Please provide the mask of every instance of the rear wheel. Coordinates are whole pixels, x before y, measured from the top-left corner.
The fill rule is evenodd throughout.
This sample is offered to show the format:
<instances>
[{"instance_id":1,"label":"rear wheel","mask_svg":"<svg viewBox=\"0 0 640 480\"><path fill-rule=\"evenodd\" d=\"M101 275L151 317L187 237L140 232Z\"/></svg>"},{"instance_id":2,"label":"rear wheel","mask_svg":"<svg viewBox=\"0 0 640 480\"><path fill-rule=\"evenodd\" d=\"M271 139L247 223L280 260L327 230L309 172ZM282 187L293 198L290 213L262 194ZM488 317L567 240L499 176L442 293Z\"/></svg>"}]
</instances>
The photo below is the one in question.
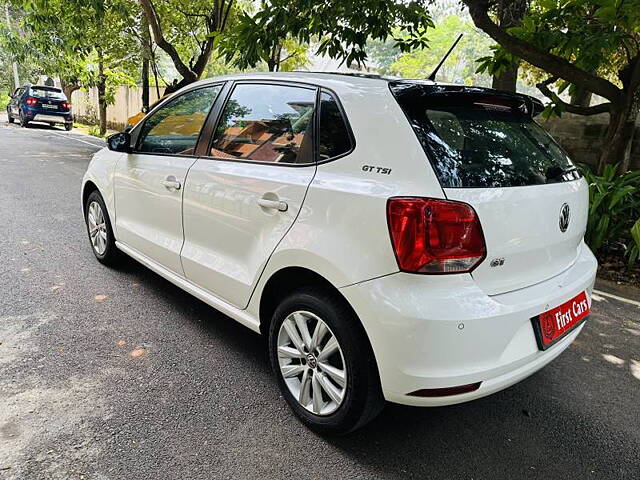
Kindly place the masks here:
<instances>
[{"instance_id":1,"label":"rear wheel","mask_svg":"<svg viewBox=\"0 0 640 480\"><path fill-rule=\"evenodd\" d=\"M12 124L15 122L15 119L14 119L9 111L7 111L8 121L11 125Z\"/></svg>"},{"instance_id":2,"label":"rear wheel","mask_svg":"<svg viewBox=\"0 0 640 480\"><path fill-rule=\"evenodd\" d=\"M296 415L310 428L321 433L334 434L345 434L362 426L375 417L384 405L374 356L365 334L353 312L338 295L328 289L316 288L306 288L292 294L281 303L274 313L269 332L269 347L271 363L284 397Z\"/></svg>"},{"instance_id":3,"label":"rear wheel","mask_svg":"<svg viewBox=\"0 0 640 480\"><path fill-rule=\"evenodd\" d=\"M64 126L66 131L71 131L73 127L73 124L71 123L65 123L65 125Z\"/></svg>"},{"instance_id":4,"label":"rear wheel","mask_svg":"<svg viewBox=\"0 0 640 480\"><path fill-rule=\"evenodd\" d=\"M20 126L24 128L28 127L29 123L29 121L25 119L25 118L21 112L19 119L20 121Z\"/></svg>"},{"instance_id":5,"label":"rear wheel","mask_svg":"<svg viewBox=\"0 0 640 480\"><path fill-rule=\"evenodd\" d=\"M115 265L120 259L120 253L115 244L115 240L105 204L99 192L95 189L88 197L85 206L85 219L90 242L94 254L98 261L106 265L111 266Z\"/></svg>"}]
</instances>

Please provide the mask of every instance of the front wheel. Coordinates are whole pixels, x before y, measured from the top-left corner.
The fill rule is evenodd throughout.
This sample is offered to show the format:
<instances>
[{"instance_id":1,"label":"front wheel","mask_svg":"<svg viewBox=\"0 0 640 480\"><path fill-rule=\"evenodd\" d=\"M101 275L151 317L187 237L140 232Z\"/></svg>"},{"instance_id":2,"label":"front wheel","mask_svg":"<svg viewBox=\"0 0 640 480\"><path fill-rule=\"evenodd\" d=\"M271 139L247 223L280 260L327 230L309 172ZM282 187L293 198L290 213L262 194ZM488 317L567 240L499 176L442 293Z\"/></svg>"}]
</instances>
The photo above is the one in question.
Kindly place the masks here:
<instances>
[{"instance_id":1,"label":"front wheel","mask_svg":"<svg viewBox=\"0 0 640 480\"><path fill-rule=\"evenodd\" d=\"M285 299L275 311L269 333L269 348L271 363L284 397L296 415L311 429L326 434L345 434L362 426L375 417L384 405L374 356L365 333L354 313L339 295L329 290L320 288L307 288L294 293Z\"/></svg>"},{"instance_id":2,"label":"front wheel","mask_svg":"<svg viewBox=\"0 0 640 480\"><path fill-rule=\"evenodd\" d=\"M106 265L111 266L115 265L120 259L120 254L115 244L115 240L105 204L103 199L99 192L96 190L89 195L85 204L85 219L89 238L93 252L98 261Z\"/></svg>"}]
</instances>

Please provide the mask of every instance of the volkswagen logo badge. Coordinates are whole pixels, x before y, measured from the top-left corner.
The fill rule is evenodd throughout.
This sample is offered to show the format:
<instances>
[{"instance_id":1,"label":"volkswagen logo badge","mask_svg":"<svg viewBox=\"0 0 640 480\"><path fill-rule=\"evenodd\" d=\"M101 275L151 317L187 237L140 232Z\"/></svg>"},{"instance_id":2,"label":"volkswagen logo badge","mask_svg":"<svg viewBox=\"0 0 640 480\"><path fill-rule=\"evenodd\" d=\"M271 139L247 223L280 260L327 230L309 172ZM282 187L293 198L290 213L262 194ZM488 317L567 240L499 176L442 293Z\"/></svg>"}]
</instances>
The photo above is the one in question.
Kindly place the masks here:
<instances>
[{"instance_id":1,"label":"volkswagen logo badge","mask_svg":"<svg viewBox=\"0 0 640 480\"><path fill-rule=\"evenodd\" d=\"M569 226L570 218L570 208L568 204L564 203L560 209L559 222L559 227L562 232L566 232Z\"/></svg>"}]
</instances>

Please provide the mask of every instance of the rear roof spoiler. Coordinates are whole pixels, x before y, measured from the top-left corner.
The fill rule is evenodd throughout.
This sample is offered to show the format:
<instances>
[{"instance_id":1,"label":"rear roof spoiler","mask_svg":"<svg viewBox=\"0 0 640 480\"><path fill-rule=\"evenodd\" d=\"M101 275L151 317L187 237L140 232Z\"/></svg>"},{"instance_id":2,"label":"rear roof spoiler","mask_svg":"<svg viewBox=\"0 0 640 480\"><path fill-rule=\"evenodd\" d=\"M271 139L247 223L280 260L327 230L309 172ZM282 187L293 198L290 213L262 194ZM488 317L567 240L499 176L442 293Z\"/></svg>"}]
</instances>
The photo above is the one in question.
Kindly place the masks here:
<instances>
[{"instance_id":1,"label":"rear roof spoiler","mask_svg":"<svg viewBox=\"0 0 640 480\"><path fill-rule=\"evenodd\" d=\"M532 96L518 93L508 92L482 87L455 85L437 84L411 80L389 81L389 86L394 96L399 97L406 95L417 96L424 99L428 96L431 99L441 101L447 97L452 96L458 97L461 95L468 96L470 101L476 101L479 103L483 103L489 100L494 100L498 103L503 102L513 103L513 106L517 108L523 113L533 118L544 110L544 105L540 100Z\"/></svg>"}]
</instances>

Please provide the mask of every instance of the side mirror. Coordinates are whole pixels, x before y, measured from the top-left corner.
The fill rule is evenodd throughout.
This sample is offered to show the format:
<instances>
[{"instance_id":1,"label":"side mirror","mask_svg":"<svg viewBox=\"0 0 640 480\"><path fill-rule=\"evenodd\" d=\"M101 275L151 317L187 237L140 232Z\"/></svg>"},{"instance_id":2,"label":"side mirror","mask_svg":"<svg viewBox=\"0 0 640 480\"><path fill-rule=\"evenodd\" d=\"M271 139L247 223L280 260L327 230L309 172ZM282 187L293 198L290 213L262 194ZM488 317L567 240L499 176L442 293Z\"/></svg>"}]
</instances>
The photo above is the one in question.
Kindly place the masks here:
<instances>
[{"instance_id":1,"label":"side mirror","mask_svg":"<svg viewBox=\"0 0 640 480\"><path fill-rule=\"evenodd\" d=\"M122 132L111 135L107 139L107 145L109 149L113 151L129 153L132 150L131 145L131 135L127 132Z\"/></svg>"}]
</instances>

